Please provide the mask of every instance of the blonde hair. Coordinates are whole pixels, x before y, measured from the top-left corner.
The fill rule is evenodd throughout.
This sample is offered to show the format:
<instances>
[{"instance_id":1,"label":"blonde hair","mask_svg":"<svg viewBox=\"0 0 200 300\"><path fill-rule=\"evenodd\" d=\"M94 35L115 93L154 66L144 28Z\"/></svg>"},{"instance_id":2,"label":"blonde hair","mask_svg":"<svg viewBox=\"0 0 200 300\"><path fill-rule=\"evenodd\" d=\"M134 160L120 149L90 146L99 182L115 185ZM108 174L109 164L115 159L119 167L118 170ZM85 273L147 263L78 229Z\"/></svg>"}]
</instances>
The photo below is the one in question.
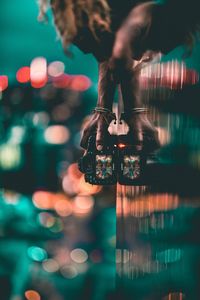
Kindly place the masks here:
<instances>
[{"instance_id":1,"label":"blonde hair","mask_svg":"<svg viewBox=\"0 0 200 300\"><path fill-rule=\"evenodd\" d=\"M73 40L76 36L80 28L86 27L90 29L93 34L95 38L97 38L96 31L110 31L110 8L106 0L39 0L40 14L38 19L44 19L46 16L46 12L49 7L51 7L53 11L54 19L55 24L61 37L63 41L64 46L68 46Z\"/></svg>"}]
</instances>

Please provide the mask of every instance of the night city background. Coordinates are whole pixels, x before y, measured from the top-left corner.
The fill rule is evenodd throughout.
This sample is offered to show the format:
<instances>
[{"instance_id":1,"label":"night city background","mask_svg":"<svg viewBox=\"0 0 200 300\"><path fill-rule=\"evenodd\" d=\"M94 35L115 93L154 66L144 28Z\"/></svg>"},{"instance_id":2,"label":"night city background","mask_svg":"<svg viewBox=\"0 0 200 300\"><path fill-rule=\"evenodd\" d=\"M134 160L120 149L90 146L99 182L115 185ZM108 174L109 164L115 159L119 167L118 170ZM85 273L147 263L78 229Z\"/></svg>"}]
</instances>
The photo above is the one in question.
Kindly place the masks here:
<instances>
[{"instance_id":1,"label":"night city background","mask_svg":"<svg viewBox=\"0 0 200 300\"><path fill-rule=\"evenodd\" d=\"M184 180L174 174L169 185L145 187L97 186L86 183L77 166L77 162L83 153L79 145L82 127L95 105L97 97L97 63L91 55L85 55L74 46L70 48L73 57L66 56L55 30L50 12L48 12L49 20L47 24L37 22L38 8L36 0L0 0L0 188L0 300L100 300L125 299L148 300L198 300L200 296L199 286L200 276L200 241L199 237L200 221L199 199L200 147L200 131L198 103L199 99L200 45L196 46L191 56L182 60L184 48L179 48L141 71L141 83L145 100L151 104L152 119L157 127L162 148L159 154L164 163L169 164L174 161L185 168ZM188 100L191 104L188 108Z\"/></svg>"}]
</instances>

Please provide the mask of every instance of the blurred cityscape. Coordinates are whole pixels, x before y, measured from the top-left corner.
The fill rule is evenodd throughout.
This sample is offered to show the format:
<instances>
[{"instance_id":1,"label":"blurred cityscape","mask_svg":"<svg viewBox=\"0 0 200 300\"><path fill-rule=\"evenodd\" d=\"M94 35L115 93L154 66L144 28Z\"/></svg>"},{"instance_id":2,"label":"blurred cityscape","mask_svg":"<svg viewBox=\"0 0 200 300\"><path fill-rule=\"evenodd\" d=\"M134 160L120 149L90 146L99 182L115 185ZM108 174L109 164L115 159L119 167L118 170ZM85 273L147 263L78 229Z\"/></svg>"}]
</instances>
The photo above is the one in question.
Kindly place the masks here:
<instances>
[{"instance_id":1,"label":"blurred cityscape","mask_svg":"<svg viewBox=\"0 0 200 300\"><path fill-rule=\"evenodd\" d=\"M159 184L138 187L110 186L104 187L87 184L78 169L77 162L83 153L79 145L83 126L96 102L97 94L97 64L90 55L85 56L72 46L72 59L65 56L51 24L51 15L48 26L37 23L37 5L34 1L14 0L2 0L0 4L0 29L2 40L0 46L0 197L0 300L112 300L116 299L161 300L198 300L200 296L199 287L200 276L199 233L199 202L200 149L199 100L200 91L199 76L200 67L199 44L195 49L191 58L181 60L183 49L179 48L168 56L145 66L141 71L140 82L144 101L150 108L150 118L158 130L161 147L158 155L164 165L175 166L161 176Z\"/></svg>"}]
</instances>

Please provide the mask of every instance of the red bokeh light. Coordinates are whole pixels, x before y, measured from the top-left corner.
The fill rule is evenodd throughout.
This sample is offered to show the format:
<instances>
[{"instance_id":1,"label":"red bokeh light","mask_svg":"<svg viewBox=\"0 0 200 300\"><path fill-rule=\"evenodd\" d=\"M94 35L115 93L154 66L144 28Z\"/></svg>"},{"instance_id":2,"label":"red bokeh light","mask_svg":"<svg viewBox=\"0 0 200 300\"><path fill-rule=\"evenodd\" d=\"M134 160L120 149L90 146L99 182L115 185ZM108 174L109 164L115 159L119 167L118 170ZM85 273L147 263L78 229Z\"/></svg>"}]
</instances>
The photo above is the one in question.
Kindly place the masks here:
<instances>
[{"instance_id":1,"label":"red bokeh light","mask_svg":"<svg viewBox=\"0 0 200 300\"><path fill-rule=\"evenodd\" d=\"M126 147L126 145L122 143L118 144L118 147L121 148L121 149Z\"/></svg>"},{"instance_id":2,"label":"red bokeh light","mask_svg":"<svg viewBox=\"0 0 200 300\"><path fill-rule=\"evenodd\" d=\"M8 86L8 76L2 75L0 77L0 92L4 91Z\"/></svg>"},{"instance_id":3,"label":"red bokeh light","mask_svg":"<svg viewBox=\"0 0 200 300\"><path fill-rule=\"evenodd\" d=\"M57 77L53 78L53 83L54 87L59 88L69 88L71 81L71 76L67 74L63 74Z\"/></svg>"},{"instance_id":4,"label":"red bokeh light","mask_svg":"<svg viewBox=\"0 0 200 300\"><path fill-rule=\"evenodd\" d=\"M41 88L45 86L48 80L47 76L46 78L45 78L41 80L31 80L31 85L32 87L37 89Z\"/></svg>"},{"instance_id":5,"label":"red bokeh light","mask_svg":"<svg viewBox=\"0 0 200 300\"><path fill-rule=\"evenodd\" d=\"M78 91L82 92L80 91L85 91L89 89L91 85L91 81L90 80L87 76L81 75L75 75L77 76L72 76L72 80L70 86L71 89L74 90Z\"/></svg>"},{"instance_id":6,"label":"red bokeh light","mask_svg":"<svg viewBox=\"0 0 200 300\"><path fill-rule=\"evenodd\" d=\"M26 83L30 81L30 67L25 67L27 66L20 68L17 72L16 77L18 81L18 82L22 83Z\"/></svg>"}]
</instances>

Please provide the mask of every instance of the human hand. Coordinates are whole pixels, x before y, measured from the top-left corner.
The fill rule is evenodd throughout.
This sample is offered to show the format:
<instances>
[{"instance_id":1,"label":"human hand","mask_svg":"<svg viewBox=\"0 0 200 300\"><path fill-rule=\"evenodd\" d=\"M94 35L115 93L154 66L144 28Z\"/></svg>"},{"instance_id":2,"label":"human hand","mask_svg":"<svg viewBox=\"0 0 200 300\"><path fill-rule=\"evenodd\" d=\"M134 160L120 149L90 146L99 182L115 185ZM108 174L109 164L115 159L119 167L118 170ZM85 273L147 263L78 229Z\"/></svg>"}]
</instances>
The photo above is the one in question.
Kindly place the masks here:
<instances>
[{"instance_id":1,"label":"human hand","mask_svg":"<svg viewBox=\"0 0 200 300\"><path fill-rule=\"evenodd\" d=\"M105 146L108 142L109 136L108 128L110 124L115 117L113 116L115 115L110 112L101 113L97 112L94 112L94 113L86 124L84 128L80 144L82 148L87 149L89 137L96 134L96 146L97 150L102 151L104 144Z\"/></svg>"},{"instance_id":2,"label":"human hand","mask_svg":"<svg viewBox=\"0 0 200 300\"><path fill-rule=\"evenodd\" d=\"M137 114L132 114L131 117L125 118L125 121L129 127L129 131L127 135L128 142L127 140L127 142L135 146L137 151L144 150L151 151L157 149L155 148L159 148L160 145L158 137L158 133L156 129L151 123L147 117L146 114L140 113L135 113Z\"/></svg>"}]
</instances>

